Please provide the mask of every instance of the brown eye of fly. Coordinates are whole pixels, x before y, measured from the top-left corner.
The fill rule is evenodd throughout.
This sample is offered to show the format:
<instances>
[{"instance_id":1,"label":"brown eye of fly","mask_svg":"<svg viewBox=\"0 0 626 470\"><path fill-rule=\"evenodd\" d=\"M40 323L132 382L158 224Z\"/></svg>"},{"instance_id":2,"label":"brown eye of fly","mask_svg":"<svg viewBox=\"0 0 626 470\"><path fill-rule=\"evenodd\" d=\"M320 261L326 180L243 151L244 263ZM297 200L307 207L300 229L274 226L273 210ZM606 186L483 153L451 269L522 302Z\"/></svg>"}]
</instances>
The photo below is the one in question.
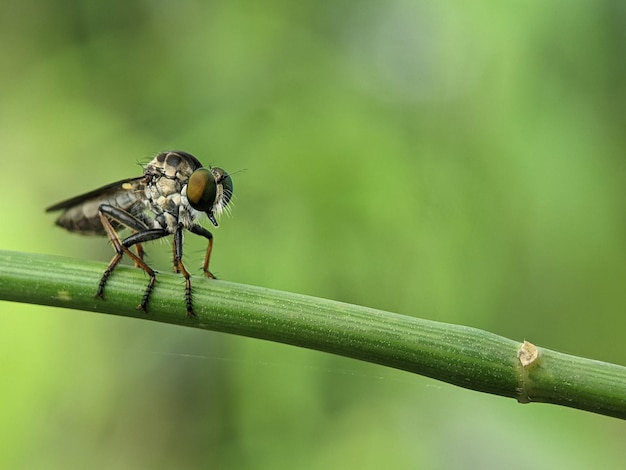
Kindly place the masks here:
<instances>
[{"instance_id":1,"label":"brown eye of fly","mask_svg":"<svg viewBox=\"0 0 626 470\"><path fill-rule=\"evenodd\" d=\"M205 168L201 168L194 171L188 180L187 189L187 198L191 206L198 211L206 212L212 207L215 202L217 191L217 185L214 177L210 171Z\"/></svg>"}]
</instances>

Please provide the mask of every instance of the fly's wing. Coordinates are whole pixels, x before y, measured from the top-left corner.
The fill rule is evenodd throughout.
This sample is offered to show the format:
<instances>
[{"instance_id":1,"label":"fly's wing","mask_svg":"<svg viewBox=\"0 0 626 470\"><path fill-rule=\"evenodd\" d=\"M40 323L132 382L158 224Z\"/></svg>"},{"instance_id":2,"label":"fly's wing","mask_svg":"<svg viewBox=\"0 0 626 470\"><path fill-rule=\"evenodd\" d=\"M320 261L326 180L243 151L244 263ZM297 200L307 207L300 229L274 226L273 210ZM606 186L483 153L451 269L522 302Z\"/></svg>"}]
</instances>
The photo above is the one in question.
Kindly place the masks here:
<instances>
[{"instance_id":1,"label":"fly's wing","mask_svg":"<svg viewBox=\"0 0 626 470\"><path fill-rule=\"evenodd\" d=\"M47 208L45 212L64 211L57 220L56 224L72 232L90 235L106 235L98 214L100 205L107 204L122 209L131 214L136 215L142 212L142 204L145 186L143 176L119 181L89 192L58 203ZM113 221L113 227L118 228L121 226Z\"/></svg>"}]
</instances>

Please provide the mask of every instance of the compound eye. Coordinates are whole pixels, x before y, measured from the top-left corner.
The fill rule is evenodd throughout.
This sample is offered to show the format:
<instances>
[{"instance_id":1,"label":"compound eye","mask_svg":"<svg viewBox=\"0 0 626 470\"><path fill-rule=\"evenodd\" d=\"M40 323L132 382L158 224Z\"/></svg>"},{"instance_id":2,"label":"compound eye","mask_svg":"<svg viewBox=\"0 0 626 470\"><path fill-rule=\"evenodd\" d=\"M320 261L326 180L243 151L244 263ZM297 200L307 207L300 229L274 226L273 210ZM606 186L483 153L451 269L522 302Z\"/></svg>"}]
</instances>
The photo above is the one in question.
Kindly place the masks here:
<instances>
[{"instance_id":1,"label":"compound eye","mask_svg":"<svg viewBox=\"0 0 626 470\"><path fill-rule=\"evenodd\" d=\"M216 181L211 171L204 168L200 168L193 172L188 181L187 188L187 198L191 206L198 211L206 212L210 210L215 203L217 192L217 186Z\"/></svg>"}]
</instances>

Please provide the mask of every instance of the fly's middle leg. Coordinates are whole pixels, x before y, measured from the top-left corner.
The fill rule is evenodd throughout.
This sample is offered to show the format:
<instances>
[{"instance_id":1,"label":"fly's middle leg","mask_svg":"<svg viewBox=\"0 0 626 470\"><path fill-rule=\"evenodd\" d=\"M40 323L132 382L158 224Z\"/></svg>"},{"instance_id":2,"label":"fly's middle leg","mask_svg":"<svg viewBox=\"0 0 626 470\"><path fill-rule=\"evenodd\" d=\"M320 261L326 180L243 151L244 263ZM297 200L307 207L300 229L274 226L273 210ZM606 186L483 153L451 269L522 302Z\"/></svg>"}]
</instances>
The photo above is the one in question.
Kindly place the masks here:
<instances>
[{"instance_id":1,"label":"fly's middle leg","mask_svg":"<svg viewBox=\"0 0 626 470\"><path fill-rule=\"evenodd\" d=\"M187 317L191 318L196 316L193 310L192 296L191 277L190 273L187 270L182 261L183 251L183 227L180 223L174 235L173 248L174 246L174 263L175 271L182 274L185 279L186 289L185 288L186 311Z\"/></svg>"}]
</instances>

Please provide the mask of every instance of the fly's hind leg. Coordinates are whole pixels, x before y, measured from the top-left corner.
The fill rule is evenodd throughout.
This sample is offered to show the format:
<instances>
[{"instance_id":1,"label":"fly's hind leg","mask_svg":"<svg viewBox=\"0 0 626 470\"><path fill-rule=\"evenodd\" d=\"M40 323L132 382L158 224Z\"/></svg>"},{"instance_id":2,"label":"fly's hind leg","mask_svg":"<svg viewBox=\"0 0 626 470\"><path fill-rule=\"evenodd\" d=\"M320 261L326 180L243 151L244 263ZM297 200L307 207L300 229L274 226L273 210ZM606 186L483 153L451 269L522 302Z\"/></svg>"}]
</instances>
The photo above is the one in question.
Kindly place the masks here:
<instances>
[{"instance_id":1,"label":"fly's hind leg","mask_svg":"<svg viewBox=\"0 0 626 470\"><path fill-rule=\"evenodd\" d=\"M113 246L116 253L104 272L100 280L98 288L95 296L104 299L104 288L109 277L122 258L125 253L136 263L144 263L141 259L128 250L124 245L108 217L119 221L119 215L118 211L122 212L125 216L131 217L130 214L126 213L120 209L107 205L101 205L99 212L99 216L103 227ZM153 278L154 272L145 271Z\"/></svg>"},{"instance_id":2,"label":"fly's hind leg","mask_svg":"<svg viewBox=\"0 0 626 470\"><path fill-rule=\"evenodd\" d=\"M137 243L135 246L135 250L139 259L143 261L145 253L145 252L141 243ZM135 266L136 267L140 268L141 266L136 262L134 262Z\"/></svg>"},{"instance_id":3,"label":"fly's hind leg","mask_svg":"<svg viewBox=\"0 0 626 470\"><path fill-rule=\"evenodd\" d=\"M143 242L162 237L168 235L164 230L150 230L145 223L123 210L114 206L104 204L99 207L99 215L102 225L110 240L116 253L101 277L95 297L104 298L104 288L109 277L124 255L125 254L131 258L136 266L141 268L150 276L150 280L138 309L146 310L147 304L155 282L156 277L155 273L143 260L143 250L140 244ZM129 228L137 232L122 241L112 224L111 219ZM132 245L138 245L137 251L138 255L133 254L129 249Z\"/></svg>"}]
</instances>

